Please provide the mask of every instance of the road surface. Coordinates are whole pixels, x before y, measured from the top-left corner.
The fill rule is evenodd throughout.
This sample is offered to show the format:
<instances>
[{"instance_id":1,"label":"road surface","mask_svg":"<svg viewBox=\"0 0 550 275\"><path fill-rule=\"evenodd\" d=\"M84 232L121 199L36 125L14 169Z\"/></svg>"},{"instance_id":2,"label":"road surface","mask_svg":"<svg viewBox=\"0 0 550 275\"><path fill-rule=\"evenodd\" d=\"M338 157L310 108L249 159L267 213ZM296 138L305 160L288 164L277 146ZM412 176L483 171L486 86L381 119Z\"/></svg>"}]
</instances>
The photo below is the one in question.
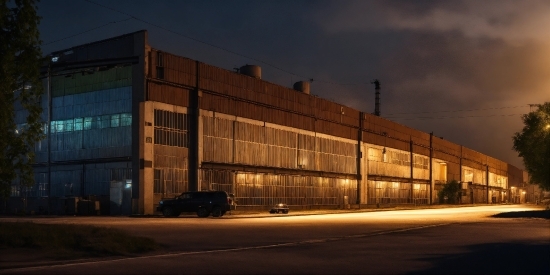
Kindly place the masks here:
<instances>
[{"instance_id":1,"label":"road surface","mask_svg":"<svg viewBox=\"0 0 550 275\"><path fill-rule=\"evenodd\" d=\"M401 210L319 215L291 216L279 215L268 218L249 216L199 219L192 216L184 216L177 218L78 217L39 218L25 219L43 223L73 223L120 228L137 235L151 237L163 244L163 249L153 254L130 258L114 258L73 263L4 270L0 272L31 274L43 273L70 274L125 274L148 273L178 274L231 273L237 274L250 273L278 274L282 273L351 274L355 273L368 274L442 274L550 274L550 221L546 219L505 219L488 217L503 212L533 210L533 207L516 205L486 206L414 210ZM3 222L22 218L2 218Z\"/></svg>"}]
</instances>

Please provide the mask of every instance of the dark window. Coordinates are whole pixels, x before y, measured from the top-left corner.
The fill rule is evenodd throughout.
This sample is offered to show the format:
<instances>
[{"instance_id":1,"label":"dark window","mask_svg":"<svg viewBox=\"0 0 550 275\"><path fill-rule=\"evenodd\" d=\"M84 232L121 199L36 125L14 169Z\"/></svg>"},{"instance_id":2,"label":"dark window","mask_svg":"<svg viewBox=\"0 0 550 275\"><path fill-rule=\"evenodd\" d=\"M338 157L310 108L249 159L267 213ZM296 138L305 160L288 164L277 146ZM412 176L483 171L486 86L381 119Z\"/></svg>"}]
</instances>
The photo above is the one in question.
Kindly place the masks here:
<instances>
[{"instance_id":1,"label":"dark window","mask_svg":"<svg viewBox=\"0 0 550 275\"><path fill-rule=\"evenodd\" d=\"M154 123L155 121L154 130L155 135L154 138L154 143L164 145L179 147L187 147L187 139L188 141L187 132L187 114L178 113L161 110L154 110Z\"/></svg>"},{"instance_id":2,"label":"dark window","mask_svg":"<svg viewBox=\"0 0 550 275\"><path fill-rule=\"evenodd\" d=\"M157 52L157 64L156 71L158 80L159 79L164 79L164 62L163 53L161 52Z\"/></svg>"}]
</instances>

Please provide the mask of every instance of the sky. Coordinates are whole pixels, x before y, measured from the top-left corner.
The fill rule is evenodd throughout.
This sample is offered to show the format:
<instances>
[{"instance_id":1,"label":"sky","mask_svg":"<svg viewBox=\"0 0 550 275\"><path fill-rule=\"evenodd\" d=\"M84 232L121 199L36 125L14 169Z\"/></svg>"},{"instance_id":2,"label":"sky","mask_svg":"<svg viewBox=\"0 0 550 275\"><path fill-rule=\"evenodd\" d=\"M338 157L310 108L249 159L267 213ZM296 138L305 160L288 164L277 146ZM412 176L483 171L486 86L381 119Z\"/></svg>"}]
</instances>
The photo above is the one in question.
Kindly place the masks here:
<instances>
[{"instance_id":1,"label":"sky","mask_svg":"<svg viewBox=\"0 0 550 275\"><path fill-rule=\"evenodd\" d=\"M550 100L550 1L509 0L459 1L402 0L386 1L306 1L294 0L261 1L75 0L42 0L38 5L38 13L42 18L40 26L43 54L144 29L148 30L149 44L154 48L231 70L246 64L262 66L262 80L289 87L296 81L313 79L310 93L362 111L374 113L375 92L372 79L379 79L381 86L381 117L440 137L523 168L522 160L512 148L512 136L524 127L520 116L536 109L529 104L541 104Z\"/></svg>"}]
</instances>

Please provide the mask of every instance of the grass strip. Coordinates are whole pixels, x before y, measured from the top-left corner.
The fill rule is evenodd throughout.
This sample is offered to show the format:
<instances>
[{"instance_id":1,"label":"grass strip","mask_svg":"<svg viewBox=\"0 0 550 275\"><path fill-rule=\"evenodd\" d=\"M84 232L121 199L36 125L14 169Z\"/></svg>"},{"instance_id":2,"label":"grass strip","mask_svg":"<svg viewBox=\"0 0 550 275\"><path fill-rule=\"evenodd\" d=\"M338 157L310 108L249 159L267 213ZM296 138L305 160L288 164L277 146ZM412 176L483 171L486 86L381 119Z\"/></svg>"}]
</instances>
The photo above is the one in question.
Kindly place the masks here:
<instances>
[{"instance_id":1,"label":"grass strip","mask_svg":"<svg viewBox=\"0 0 550 275\"><path fill-rule=\"evenodd\" d=\"M44 251L52 255L52 258L73 258L76 256L87 256L96 257L100 256L131 255L153 251L159 247L157 243L151 238L133 236L119 229L98 227L87 225L63 224L41 224L29 222L0 222L0 250L15 248L35 249Z\"/></svg>"}]
</instances>

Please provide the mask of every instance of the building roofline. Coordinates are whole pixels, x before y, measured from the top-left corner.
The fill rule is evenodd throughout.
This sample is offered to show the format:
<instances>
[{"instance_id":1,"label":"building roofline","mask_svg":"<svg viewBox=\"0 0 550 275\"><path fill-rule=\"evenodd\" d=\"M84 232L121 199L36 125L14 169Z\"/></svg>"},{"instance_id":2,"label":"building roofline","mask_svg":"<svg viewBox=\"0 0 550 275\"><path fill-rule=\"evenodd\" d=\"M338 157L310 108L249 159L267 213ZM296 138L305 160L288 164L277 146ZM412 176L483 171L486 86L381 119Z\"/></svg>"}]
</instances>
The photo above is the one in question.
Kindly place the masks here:
<instances>
[{"instance_id":1,"label":"building roofline","mask_svg":"<svg viewBox=\"0 0 550 275\"><path fill-rule=\"evenodd\" d=\"M145 32L146 34L147 30L146 29L142 29L142 30L137 31L109 38L101 40L91 42L84 44L77 45L69 48L52 52L46 56L51 56L65 52L79 48L80 48L96 44L100 44L106 42L120 39L125 37L132 36L138 33Z\"/></svg>"}]
</instances>

